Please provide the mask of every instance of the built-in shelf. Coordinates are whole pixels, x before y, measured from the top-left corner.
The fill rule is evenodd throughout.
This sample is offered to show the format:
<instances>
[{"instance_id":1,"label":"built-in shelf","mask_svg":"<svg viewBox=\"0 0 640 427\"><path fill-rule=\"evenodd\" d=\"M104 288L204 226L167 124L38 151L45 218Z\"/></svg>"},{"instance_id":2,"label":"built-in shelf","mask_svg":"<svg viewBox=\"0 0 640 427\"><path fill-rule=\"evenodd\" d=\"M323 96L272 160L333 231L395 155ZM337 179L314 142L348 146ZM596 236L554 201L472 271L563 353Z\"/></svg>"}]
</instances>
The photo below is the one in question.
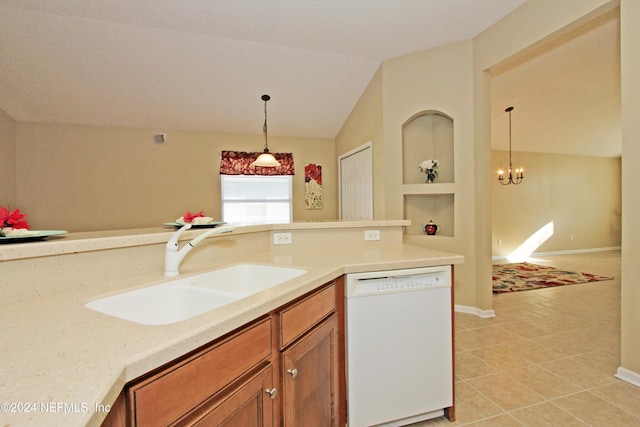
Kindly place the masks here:
<instances>
[{"instance_id":1,"label":"built-in shelf","mask_svg":"<svg viewBox=\"0 0 640 427\"><path fill-rule=\"evenodd\" d=\"M440 111L423 111L411 117L402 127L403 171L403 183L402 187L404 219L412 220L412 225L408 227L406 231L408 235L422 235L428 238L451 237L455 235L454 225L455 208L454 131L454 122L452 118ZM439 160L438 175L433 183L427 183L425 174L419 170L418 166L420 162L428 159ZM438 225L438 230L435 236L429 236L424 232L422 224L425 224L431 220Z\"/></svg>"},{"instance_id":2,"label":"built-in shelf","mask_svg":"<svg viewBox=\"0 0 640 427\"><path fill-rule=\"evenodd\" d=\"M406 184L402 186L402 190L403 194L408 195L421 195L428 194L426 195L439 194L451 194L455 193L455 184L451 183L432 183L428 184Z\"/></svg>"},{"instance_id":3,"label":"built-in shelf","mask_svg":"<svg viewBox=\"0 0 640 427\"><path fill-rule=\"evenodd\" d=\"M412 219L412 223L407 229L407 234L422 234L427 236L423 229L422 225L432 221L438 225L436 236L454 236L454 212L455 198L454 194L412 195L404 194L404 207L405 219Z\"/></svg>"},{"instance_id":4,"label":"built-in shelf","mask_svg":"<svg viewBox=\"0 0 640 427\"><path fill-rule=\"evenodd\" d=\"M454 183L454 160L453 119L443 113L435 111L425 111L415 115L404 124L402 130L403 160L403 184L426 184L426 175L419 170L418 166L424 159L439 160L438 175L433 183Z\"/></svg>"}]
</instances>

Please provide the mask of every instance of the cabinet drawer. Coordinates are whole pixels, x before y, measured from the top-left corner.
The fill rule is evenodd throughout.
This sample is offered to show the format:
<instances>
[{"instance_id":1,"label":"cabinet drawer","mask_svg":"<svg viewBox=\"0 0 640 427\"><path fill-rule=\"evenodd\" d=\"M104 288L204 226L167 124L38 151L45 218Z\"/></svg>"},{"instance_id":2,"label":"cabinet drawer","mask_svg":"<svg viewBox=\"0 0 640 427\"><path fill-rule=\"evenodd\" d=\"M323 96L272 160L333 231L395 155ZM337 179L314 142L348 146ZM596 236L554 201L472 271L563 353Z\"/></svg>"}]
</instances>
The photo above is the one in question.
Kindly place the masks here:
<instances>
[{"instance_id":1,"label":"cabinet drawer","mask_svg":"<svg viewBox=\"0 0 640 427\"><path fill-rule=\"evenodd\" d=\"M328 286L295 303L279 312L280 338L279 344L281 349L287 346L326 317L336 309L336 287L335 282Z\"/></svg>"},{"instance_id":2,"label":"cabinet drawer","mask_svg":"<svg viewBox=\"0 0 640 427\"><path fill-rule=\"evenodd\" d=\"M153 425L168 425L246 372L271 354L272 345L271 334L271 318L267 318L238 332L230 337L185 359L134 385L129 388L129 397L133 415L134 425L142 426Z\"/></svg>"}]
</instances>

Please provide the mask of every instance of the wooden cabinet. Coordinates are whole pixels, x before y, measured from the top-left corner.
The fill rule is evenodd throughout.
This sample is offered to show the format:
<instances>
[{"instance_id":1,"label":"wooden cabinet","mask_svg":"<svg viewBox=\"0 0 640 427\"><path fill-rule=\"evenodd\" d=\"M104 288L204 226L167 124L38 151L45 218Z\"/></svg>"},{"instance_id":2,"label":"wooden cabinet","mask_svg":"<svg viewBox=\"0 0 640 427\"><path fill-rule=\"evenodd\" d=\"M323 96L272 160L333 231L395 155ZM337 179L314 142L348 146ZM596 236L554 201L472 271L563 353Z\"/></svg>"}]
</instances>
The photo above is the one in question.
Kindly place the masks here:
<instances>
[{"instance_id":1,"label":"wooden cabinet","mask_svg":"<svg viewBox=\"0 0 640 427\"><path fill-rule=\"evenodd\" d=\"M344 379L343 312L343 279L338 279L195 351L128 384L103 425L113 427L136 426L275 426L345 426L346 408Z\"/></svg>"},{"instance_id":2,"label":"wooden cabinet","mask_svg":"<svg viewBox=\"0 0 640 427\"><path fill-rule=\"evenodd\" d=\"M338 327L337 316L334 315L315 328L282 353L283 386L282 390L283 408L283 425L292 427L299 426L338 426L339 389L338 368Z\"/></svg>"},{"instance_id":3,"label":"wooden cabinet","mask_svg":"<svg viewBox=\"0 0 640 427\"><path fill-rule=\"evenodd\" d=\"M234 387L231 391L213 399L188 415L174 425L179 426L219 426L270 427L274 425L272 400L278 396L272 390L273 378L272 365L268 365L257 373Z\"/></svg>"},{"instance_id":4,"label":"wooden cabinet","mask_svg":"<svg viewBox=\"0 0 640 427\"><path fill-rule=\"evenodd\" d=\"M268 359L272 352L273 346L271 338L271 318L269 317L246 327L229 337L204 348L190 356L130 385L126 394L130 410L129 419L134 426L155 426L170 425L184 418L191 418L191 411L201 412L200 407L219 392L225 395L233 394L239 388L244 387L244 379L247 374L262 364L268 363ZM238 382L238 386L231 386Z\"/></svg>"},{"instance_id":5,"label":"wooden cabinet","mask_svg":"<svg viewBox=\"0 0 640 427\"><path fill-rule=\"evenodd\" d=\"M337 286L336 281L309 295L288 305L277 312L279 326L279 348L282 350L330 315L336 311L337 301Z\"/></svg>"},{"instance_id":6,"label":"wooden cabinet","mask_svg":"<svg viewBox=\"0 0 640 427\"><path fill-rule=\"evenodd\" d=\"M281 357L283 421L283 426L315 426L324 427L340 425L340 390L339 377L340 359L339 324L336 312L337 305L338 285L334 283L291 305L279 312Z\"/></svg>"}]
</instances>

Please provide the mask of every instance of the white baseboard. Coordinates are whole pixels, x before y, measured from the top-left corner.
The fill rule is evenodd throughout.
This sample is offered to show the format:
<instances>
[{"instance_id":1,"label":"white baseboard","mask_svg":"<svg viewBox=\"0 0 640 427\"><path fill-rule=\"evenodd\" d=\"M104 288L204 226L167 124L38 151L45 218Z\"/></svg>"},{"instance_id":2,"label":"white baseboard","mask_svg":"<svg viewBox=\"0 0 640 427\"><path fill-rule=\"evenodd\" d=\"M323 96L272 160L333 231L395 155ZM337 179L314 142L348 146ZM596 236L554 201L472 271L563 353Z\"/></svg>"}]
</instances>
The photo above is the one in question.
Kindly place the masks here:
<instances>
[{"instance_id":1,"label":"white baseboard","mask_svg":"<svg viewBox=\"0 0 640 427\"><path fill-rule=\"evenodd\" d=\"M625 368L619 367L615 376L617 378L636 386L640 388L640 374Z\"/></svg>"},{"instance_id":2,"label":"white baseboard","mask_svg":"<svg viewBox=\"0 0 640 427\"><path fill-rule=\"evenodd\" d=\"M618 250L622 250L620 246L617 247L610 247L594 248L580 249L560 251L544 252L536 252L531 254L532 257L539 256L550 256L554 255L575 254L583 253L602 252Z\"/></svg>"},{"instance_id":3,"label":"white baseboard","mask_svg":"<svg viewBox=\"0 0 640 427\"><path fill-rule=\"evenodd\" d=\"M603 252L608 251L621 250L621 247L605 247L601 248L594 248L582 249L568 250L548 252L537 252L533 253L528 257L538 257L558 255L575 254L597 252ZM508 259L508 256L492 256L492 260L495 261Z\"/></svg>"},{"instance_id":4,"label":"white baseboard","mask_svg":"<svg viewBox=\"0 0 640 427\"><path fill-rule=\"evenodd\" d=\"M459 305L455 304L454 307L454 311L467 314L473 314L479 317L484 318L490 318L495 317L495 312L493 309L489 310L482 310L476 307Z\"/></svg>"}]
</instances>

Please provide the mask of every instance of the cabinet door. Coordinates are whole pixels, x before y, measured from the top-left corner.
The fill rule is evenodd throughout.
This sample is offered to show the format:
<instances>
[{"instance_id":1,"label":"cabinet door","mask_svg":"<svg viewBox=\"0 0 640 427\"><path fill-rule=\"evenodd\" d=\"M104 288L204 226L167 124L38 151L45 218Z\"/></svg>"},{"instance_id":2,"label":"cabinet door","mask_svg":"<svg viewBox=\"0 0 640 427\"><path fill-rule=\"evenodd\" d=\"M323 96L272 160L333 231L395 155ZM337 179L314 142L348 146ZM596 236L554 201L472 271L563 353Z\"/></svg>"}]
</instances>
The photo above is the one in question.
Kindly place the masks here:
<instances>
[{"instance_id":1,"label":"cabinet door","mask_svg":"<svg viewBox=\"0 0 640 427\"><path fill-rule=\"evenodd\" d=\"M339 404L336 400L339 396L338 357L338 317L334 315L304 336L282 353L283 385L282 395L283 405L284 426L324 427L337 425Z\"/></svg>"},{"instance_id":2,"label":"cabinet door","mask_svg":"<svg viewBox=\"0 0 640 427\"><path fill-rule=\"evenodd\" d=\"M267 427L273 427L273 399L276 395L272 388L273 384L273 367L269 365L256 374L219 398L213 399L180 422L175 425L182 426L196 426L201 427L218 426Z\"/></svg>"}]
</instances>

